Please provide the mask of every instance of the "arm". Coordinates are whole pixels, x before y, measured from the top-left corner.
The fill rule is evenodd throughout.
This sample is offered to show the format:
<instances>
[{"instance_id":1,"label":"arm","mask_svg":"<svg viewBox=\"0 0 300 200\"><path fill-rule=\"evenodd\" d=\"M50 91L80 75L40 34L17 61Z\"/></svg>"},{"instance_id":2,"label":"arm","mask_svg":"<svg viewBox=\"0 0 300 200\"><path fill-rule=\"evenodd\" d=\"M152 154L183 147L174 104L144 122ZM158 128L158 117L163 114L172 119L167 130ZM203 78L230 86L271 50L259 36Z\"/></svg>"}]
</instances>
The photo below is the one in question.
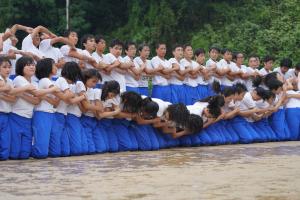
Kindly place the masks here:
<instances>
[{"instance_id":1,"label":"arm","mask_svg":"<svg viewBox=\"0 0 300 200\"><path fill-rule=\"evenodd\" d=\"M16 97L12 95L10 95L3 93L4 94L0 94L0 99L1 99L8 102L13 103L16 101Z\"/></svg>"},{"instance_id":2,"label":"arm","mask_svg":"<svg viewBox=\"0 0 300 200\"><path fill-rule=\"evenodd\" d=\"M20 93L19 97L30 103L34 105L38 105L40 103L40 99L37 97L35 97L25 93L21 94Z\"/></svg>"},{"instance_id":3,"label":"arm","mask_svg":"<svg viewBox=\"0 0 300 200\"><path fill-rule=\"evenodd\" d=\"M41 96L43 97L39 97L43 100L45 100L49 103L55 107L57 107L59 104L59 100L60 102L59 98L54 98L46 96Z\"/></svg>"}]
</instances>

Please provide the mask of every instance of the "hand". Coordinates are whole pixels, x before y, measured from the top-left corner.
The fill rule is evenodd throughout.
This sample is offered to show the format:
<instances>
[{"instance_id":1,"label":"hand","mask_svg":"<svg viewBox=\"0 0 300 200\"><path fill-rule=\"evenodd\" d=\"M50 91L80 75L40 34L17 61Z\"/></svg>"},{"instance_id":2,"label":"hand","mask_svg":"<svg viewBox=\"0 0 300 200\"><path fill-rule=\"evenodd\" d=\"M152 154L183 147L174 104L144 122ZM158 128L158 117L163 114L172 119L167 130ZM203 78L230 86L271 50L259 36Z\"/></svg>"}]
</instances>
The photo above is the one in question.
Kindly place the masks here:
<instances>
[{"instance_id":1,"label":"hand","mask_svg":"<svg viewBox=\"0 0 300 200\"><path fill-rule=\"evenodd\" d=\"M26 27L25 30L28 34L31 34L33 32L33 28L29 27Z\"/></svg>"},{"instance_id":2,"label":"hand","mask_svg":"<svg viewBox=\"0 0 300 200\"><path fill-rule=\"evenodd\" d=\"M53 86L52 88L51 86L52 92L60 92L61 91L57 86Z\"/></svg>"},{"instance_id":3,"label":"hand","mask_svg":"<svg viewBox=\"0 0 300 200\"><path fill-rule=\"evenodd\" d=\"M116 66L120 66L121 64L122 63L118 60L116 60L113 64Z\"/></svg>"},{"instance_id":4,"label":"hand","mask_svg":"<svg viewBox=\"0 0 300 200\"><path fill-rule=\"evenodd\" d=\"M27 92L32 91L36 90L36 87L34 85L30 84L29 84L27 85L26 86L26 91L29 91Z\"/></svg>"}]
</instances>

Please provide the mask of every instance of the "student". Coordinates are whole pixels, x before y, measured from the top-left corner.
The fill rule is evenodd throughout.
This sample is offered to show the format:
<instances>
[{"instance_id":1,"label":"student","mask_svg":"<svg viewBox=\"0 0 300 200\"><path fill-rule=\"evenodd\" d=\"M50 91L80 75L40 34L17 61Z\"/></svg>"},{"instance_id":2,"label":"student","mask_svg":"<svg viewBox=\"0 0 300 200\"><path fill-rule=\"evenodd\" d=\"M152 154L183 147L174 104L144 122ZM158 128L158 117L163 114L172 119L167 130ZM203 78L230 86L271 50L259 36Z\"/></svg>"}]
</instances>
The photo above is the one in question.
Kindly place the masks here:
<instances>
[{"instance_id":1,"label":"student","mask_svg":"<svg viewBox=\"0 0 300 200\"><path fill-rule=\"evenodd\" d=\"M222 78L216 73L216 69L219 55L220 51L220 49L216 47L213 46L209 48L209 58L206 62L205 66L208 71L209 71L210 79L208 80L209 84L211 84L215 81L221 82L219 78Z\"/></svg>"},{"instance_id":2,"label":"student","mask_svg":"<svg viewBox=\"0 0 300 200\"><path fill-rule=\"evenodd\" d=\"M54 60L50 58L45 58L38 61L36 65L36 70L35 74L39 81L38 86L39 90L47 90L49 93L41 98L41 102L37 105L36 105L32 120L33 137L32 152L32 156L35 158L46 158L48 155L49 146L51 129L52 129L55 109L59 102L59 99L52 95L50 93L54 92L59 91L59 87L58 89L51 80L52 76L57 73L57 69L55 65Z\"/></svg>"},{"instance_id":3,"label":"student","mask_svg":"<svg viewBox=\"0 0 300 200\"><path fill-rule=\"evenodd\" d=\"M140 80L139 78L138 84L139 90L139 94L146 96L149 96L149 87L148 89L149 80L151 77L151 73L148 73L148 70L152 71L151 61L148 59L150 54L150 49L149 45L145 44L141 44L138 48L139 54L139 56L134 59L134 63L139 66L140 69L144 68L144 69L141 73Z\"/></svg>"},{"instance_id":4,"label":"student","mask_svg":"<svg viewBox=\"0 0 300 200\"><path fill-rule=\"evenodd\" d=\"M184 51L184 57L180 62L180 68L181 68L179 72L182 76L185 76L184 82L185 88L185 104L187 105L191 105L199 99L200 99L197 87L198 85L197 79L198 75L198 73L201 68L198 63L193 60L193 55L194 57L193 50L191 46L192 45L184 45L183 49Z\"/></svg>"},{"instance_id":5,"label":"student","mask_svg":"<svg viewBox=\"0 0 300 200\"><path fill-rule=\"evenodd\" d=\"M178 72L180 69L180 61L183 57L183 49L181 45L174 45L173 49L172 47L172 52L174 57L169 59L169 61L171 64L173 69L175 69L175 70L171 75L171 77L169 81L171 90L171 102L175 104L178 103L185 103L185 97L183 81L184 81L184 76L181 76Z\"/></svg>"},{"instance_id":6,"label":"student","mask_svg":"<svg viewBox=\"0 0 300 200\"><path fill-rule=\"evenodd\" d=\"M205 50L200 48L195 50L195 57L196 61L201 67L201 68L198 74L197 80L198 86L197 86L200 99L206 98L206 97L210 96L211 93L208 85L208 81L210 78L209 72L204 65L205 59Z\"/></svg>"},{"instance_id":7,"label":"student","mask_svg":"<svg viewBox=\"0 0 300 200\"><path fill-rule=\"evenodd\" d=\"M11 66L9 59L5 57L0 57L0 128L0 160L7 160L9 156L10 150L10 133L9 120L9 116L11 112L11 108L13 102L14 103L16 99L15 97L9 94L9 93L13 87L13 83L12 82L9 78L10 71L12 67Z\"/></svg>"},{"instance_id":8,"label":"student","mask_svg":"<svg viewBox=\"0 0 300 200\"><path fill-rule=\"evenodd\" d=\"M171 77L170 74L176 70L172 67L172 66L169 61L165 59L166 51L166 44L164 43L158 43L156 46L156 52L157 56L153 57L151 60L152 67L153 69L153 78L152 82L153 86L152 91L152 97L162 99L162 100L170 102L171 100L171 92L170 87L168 81Z\"/></svg>"},{"instance_id":9,"label":"student","mask_svg":"<svg viewBox=\"0 0 300 200\"><path fill-rule=\"evenodd\" d=\"M240 52L235 52L233 58L235 65L236 71L237 71L241 72L235 77L234 83L240 83L245 84L246 80L249 79L250 75L248 73L248 69L244 64L244 54Z\"/></svg>"},{"instance_id":10,"label":"student","mask_svg":"<svg viewBox=\"0 0 300 200\"><path fill-rule=\"evenodd\" d=\"M248 91L250 91L254 89L252 80L257 76L259 76L259 70L257 68L257 63L258 61L256 56L252 55L249 58L248 62L248 66L246 71L243 72L247 74L248 74L248 79L245 80L245 84L246 86Z\"/></svg>"},{"instance_id":11,"label":"student","mask_svg":"<svg viewBox=\"0 0 300 200\"><path fill-rule=\"evenodd\" d=\"M288 90L290 91L287 91L287 96L288 100L286 104L286 121L290 131L290 140L299 140L300 138L300 117L299 113L300 109L300 96L299 91L292 90Z\"/></svg>"},{"instance_id":12,"label":"student","mask_svg":"<svg viewBox=\"0 0 300 200\"><path fill-rule=\"evenodd\" d=\"M51 131L50 138L49 152L49 156L53 157L64 156L70 156L70 144L68 135L67 130L67 126L66 121L68 110L68 104L76 104L81 101L85 99L85 95L77 96L72 92L70 88L70 84L76 83L76 81L81 79L81 71L77 63L73 62L66 62L63 68L61 73L61 77L56 80L54 85L60 89L60 92L55 94L60 100L56 110L53 123L53 127Z\"/></svg>"},{"instance_id":13,"label":"student","mask_svg":"<svg viewBox=\"0 0 300 200\"><path fill-rule=\"evenodd\" d=\"M293 70L294 71L292 68L293 64L291 59L287 58L285 58L280 61L280 67L275 68L274 71L274 72L278 72L283 78L285 80L286 80L290 78L295 78L295 74L293 74Z\"/></svg>"},{"instance_id":14,"label":"student","mask_svg":"<svg viewBox=\"0 0 300 200\"><path fill-rule=\"evenodd\" d=\"M272 56L266 55L268 56L265 56L263 60L264 66L263 68L259 70L260 75L263 76L264 76L272 72L273 64L273 63L275 60Z\"/></svg>"},{"instance_id":15,"label":"student","mask_svg":"<svg viewBox=\"0 0 300 200\"><path fill-rule=\"evenodd\" d=\"M82 48L83 46L82 54L89 58L89 60L84 62L85 67L83 68L90 69L94 68L98 69L101 69L102 64L100 67L98 64L94 59L92 55L96 48L96 45L95 36L94 36L90 34L87 34L82 37L81 42Z\"/></svg>"}]
</instances>

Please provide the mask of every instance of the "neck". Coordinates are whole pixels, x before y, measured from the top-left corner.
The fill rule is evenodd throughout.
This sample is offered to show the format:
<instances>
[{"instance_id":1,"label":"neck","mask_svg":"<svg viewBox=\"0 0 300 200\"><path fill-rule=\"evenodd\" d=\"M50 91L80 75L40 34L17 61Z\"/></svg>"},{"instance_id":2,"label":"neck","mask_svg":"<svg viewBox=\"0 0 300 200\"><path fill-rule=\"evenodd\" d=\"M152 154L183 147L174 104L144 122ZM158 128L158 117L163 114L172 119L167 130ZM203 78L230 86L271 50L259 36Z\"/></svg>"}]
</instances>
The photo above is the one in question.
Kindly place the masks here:
<instances>
[{"instance_id":1,"label":"neck","mask_svg":"<svg viewBox=\"0 0 300 200\"><path fill-rule=\"evenodd\" d=\"M164 60L164 57L158 55L158 57L163 60Z\"/></svg>"},{"instance_id":2,"label":"neck","mask_svg":"<svg viewBox=\"0 0 300 200\"><path fill-rule=\"evenodd\" d=\"M25 76L24 74L24 78L28 81L31 82L31 76Z\"/></svg>"},{"instance_id":3,"label":"neck","mask_svg":"<svg viewBox=\"0 0 300 200\"><path fill-rule=\"evenodd\" d=\"M103 51L98 49L96 49L96 51L98 55L102 55L103 53Z\"/></svg>"}]
</instances>

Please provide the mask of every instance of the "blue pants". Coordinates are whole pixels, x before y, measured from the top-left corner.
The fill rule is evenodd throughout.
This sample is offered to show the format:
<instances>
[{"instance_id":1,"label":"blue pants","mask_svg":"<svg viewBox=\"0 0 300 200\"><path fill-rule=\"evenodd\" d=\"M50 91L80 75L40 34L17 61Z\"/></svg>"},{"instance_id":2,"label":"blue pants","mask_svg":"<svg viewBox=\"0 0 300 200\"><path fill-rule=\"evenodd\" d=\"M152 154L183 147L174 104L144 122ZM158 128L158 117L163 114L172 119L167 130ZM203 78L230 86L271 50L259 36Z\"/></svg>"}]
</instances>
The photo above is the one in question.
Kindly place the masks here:
<instances>
[{"instance_id":1,"label":"blue pants","mask_svg":"<svg viewBox=\"0 0 300 200\"><path fill-rule=\"evenodd\" d=\"M212 144L212 141L209 135L206 130L207 129L204 129L199 133L197 135L199 138L199 145L203 146L204 145L208 145Z\"/></svg>"},{"instance_id":2,"label":"blue pants","mask_svg":"<svg viewBox=\"0 0 300 200\"><path fill-rule=\"evenodd\" d=\"M174 84L170 85L171 91L171 102L174 104L181 103L185 103L185 89L184 85L172 85Z\"/></svg>"},{"instance_id":3,"label":"blue pants","mask_svg":"<svg viewBox=\"0 0 300 200\"><path fill-rule=\"evenodd\" d=\"M54 114L55 113L40 112L42 111L35 111L33 116L32 123L33 137L32 156L35 158L45 158L48 156L50 139L51 130L53 126Z\"/></svg>"},{"instance_id":4,"label":"blue pants","mask_svg":"<svg viewBox=\"0 0 300 200\"><path fill-rule=\"evenodd\" d=\"M161 100L169 102L171 101L171 92L170 87L168 84L167 86L153 85L152 93L152 97L155 98L161 99Z\"/></svg>"},{"instance_id":5,"label":"blue pants","mask_svg":"<svg viewBox=\"0 0 300 200\"><path fill-rule=\"evenodd\" d=\"M28 159L31 153L32 139L32 119L30 118L26 118L13 113L11 113L9 117L9 123L11 131L11 145L10 158L15 159Z\"/></svg>"},{"instance_id":6,"label":"blue pants","mask_svg":"<svg viewBox=\"0 0 300 200\"><path fill-rule=\"evenodd\" d=\"M232 126L234 130L238 135L240 140L240 143L251 143L259 140L259 136L250 124L250 123L246 121L247 120L240 116L238 116L232 119Z\"/></svg>"},{"instance_id":7,"label":"blue pants","mask_svg":"<svg viewBox=\"0 0 300 200\"><path fill-rule=\"evenodd\" d=\"M130 91L135 92L139 94L139 88L137 87L132 87L126 86L126 91Z\"/></svg>"},{"instance_id":8,"label":"blue pants","mask_svg":"<svg viewBox=\"0 0 300 200\"><path fill-rule=\"evenodd\" d=\"M139 87L139 94L146 96L149 96L149 91L148 87Z\"/></svg>"},{"instance_id":9,"label":"blue pants","mask_svg":"<svg viewBox=\"0 0 300 200\"><path fill-rule=\"evenodd\" d=\"M226 141L229 140L228 144L235 144L239 142L239 137L237 133L235 131L232 126L232 120L222 120L221 123L222 123L224 128L222 130L228 134L225 135Z\"/></svg>"},{"instance_id":10,"label":"blue pants","mask_svg":"<svg viewBox=\"0 0 300 200\"><path fill-rule=\"evenodd\" d=\"M92 154L96 152L95 143L94 144L93 134L97 126L97 121L95 117L91 117L83 115L81 118L81 123L83 127L84 133L86 135L88 147L88 154Z\"/></svg>"},{"instance_id":11,"label":"blue pants","mask_svg":"<svg viewBox=\"0 0 300 200\"><path fill-rule=\"evenodd\" d=\"M184 136L183 136L179 138L178 138L180 145L181 146L185 147L189 147L192 146L193 142L192 144L192 140L191 135L186 135Z\"/></svg>"},{"instance_id":12,"label":"blue pants","mask_svg":"<svg viewBox=\"0 0 300 200\"><path fill-rule=\"evenodd\" d=\"M159 148L159 143L153 130L152 126L148 125L140 125L133 122L129 130L130 134L133 134L134 132L138 145L138 149L141 150L145 151L154 150L158 150Z\"/></svg>"},{"instance_id":13,"label":"blue pants","mask_svg":"<svg viewBox=\"0 0 300 200\"><path fill-rule=\"evenodd\" d=\"M112 124L113 120L114 119L107 119L103 118L105 119L98 120L97 127L93 134L94 143L95 143L96 152L100 153L109 151L110 152L117 152L118 150L118 139L113 130Z\"/></svg>"},{"instance_id":14,"label":"blue pants","mask_svg":"<svg viewBox=\"0 0 300 200\"><path fill-rule=\"evenodd\" d=\"M290 140L299 140L300 138L300 108L287 108L286 111L286 119L290 132Z\"/></svg>"},{"instance_id":15,"label":"blue pants","mask_svg":"<svg viewBox=\"0 0 300 200\"><path fill-rule=\"evenodd\" d=\"M276 139L276 135L273 131L269 124L269 122L267 118L264 118L260 120L253 123L254 126L253 127L260 136L264 142L271 141L275 141Z\"/></svg>"},{"instance_id":16,"label":"blue pants","mask_svg":"<svg viewBox=\"0 0 300 200\"><path fill-rule=\"evenodd\" d=\"M197 87L199 98L199 99L203 99L209 96L208 85L198 85Z\"/></svg>"},{"instance_id":17,"label":"blue pants","mask_svg":"<svg viewBox=\"0 0 300 200\"><path fill-rule=\"evenodd\" d=\"M81 123L80 118L72 114L68 114L66 118L67 129L67 133L69 138L70 148L70 155L78 155L87 154L88 150L87 139L84 133L83 127L82 127Z\"/></svg>"},{"instance_id":18,"label":"blue pants","mask_svg":"<svg viewBox=\"0 0 300 200\"><path fill-rule=\"evenodd\" d=\"M278 141L282 141L289 140L290 138L290 131L287 124L285 113L285 109L279 109L277 112L272 114L269 118L269 122L271 127L275 133Z\"/></svg>"},{"instance_id":19,"label":"blue pants","mask_svg":"<svg viewBox=\"0 0 300 200\"><path fill-rule=\"evenodd\" d=\"M0 112L0 160L6 160L9 158L10 148L10 136L11 136L9 124L9 115L8 113L4 113Z\"/></svg>"},{"instance_id":20,"label":"blue pants","mask_svg":"<svg viewBox=\"0 0 300 200\"><path fill-rule=\"evenodd\" d=\"M190 86L186 85L184 85L185 89L185 104L187 105L191 105L198 101L199 99L200 101L200 99L197 86L195 87Z\"/></svg>"}]
</instances>

